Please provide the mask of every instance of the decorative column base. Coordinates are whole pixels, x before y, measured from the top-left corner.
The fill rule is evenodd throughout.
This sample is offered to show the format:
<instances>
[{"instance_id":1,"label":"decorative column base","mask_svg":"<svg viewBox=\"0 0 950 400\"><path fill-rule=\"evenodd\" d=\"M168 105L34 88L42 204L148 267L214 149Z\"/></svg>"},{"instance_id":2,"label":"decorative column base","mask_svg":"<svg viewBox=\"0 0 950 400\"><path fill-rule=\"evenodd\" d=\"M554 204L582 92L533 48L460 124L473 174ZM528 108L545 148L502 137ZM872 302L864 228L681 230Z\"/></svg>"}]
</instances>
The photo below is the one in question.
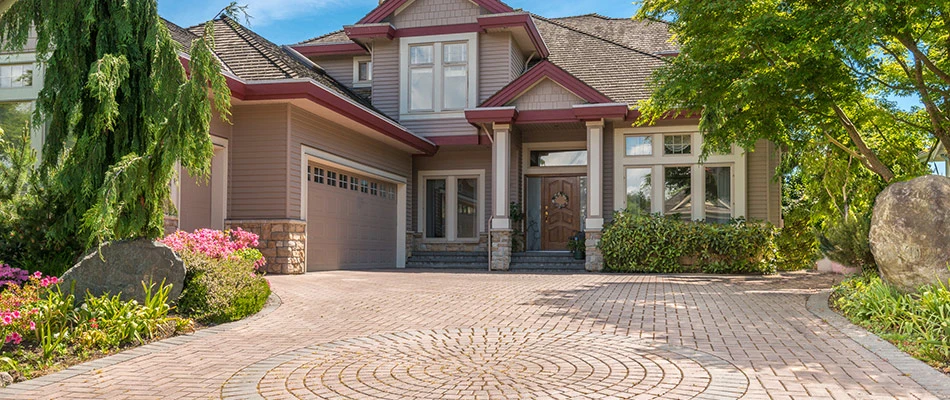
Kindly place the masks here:
<instances>
[{"instance_id":1,"label":"decorative column base","mask_svg":"<svg viewBox=\"0 0 950 400\"><path fill-rule=\"evenodd\" d=\"M603 233L599 231L589 231L585 233L586 243L586 260L585 267L588 272L601 272L604 268L604 260L602 252L599 248L599 244Z\"/></svg>"},{"instance_id":2,"label":"decorative column base","mask_svg":"<svg viewBox=\"0 0 950 400\"><path fill-rule=\"evenodd\" d=\"M267 273L294 275L306 273L306 222L298 220L229 220L225 222L227 229L239 228L260 235L259 248L267 262L264 268Z\"/></svg>"},{"instance_id":3,"label":"decorative column base","mask_svg":"<svg viewBox=\"0 0 950 400\"><path fill-rule=\"evenodd\" d=\"M493 271L508 271L510 267L512 248L512 230L498 230L491 232L491 252L490 269Z\"/></svg>"}]
</instances>

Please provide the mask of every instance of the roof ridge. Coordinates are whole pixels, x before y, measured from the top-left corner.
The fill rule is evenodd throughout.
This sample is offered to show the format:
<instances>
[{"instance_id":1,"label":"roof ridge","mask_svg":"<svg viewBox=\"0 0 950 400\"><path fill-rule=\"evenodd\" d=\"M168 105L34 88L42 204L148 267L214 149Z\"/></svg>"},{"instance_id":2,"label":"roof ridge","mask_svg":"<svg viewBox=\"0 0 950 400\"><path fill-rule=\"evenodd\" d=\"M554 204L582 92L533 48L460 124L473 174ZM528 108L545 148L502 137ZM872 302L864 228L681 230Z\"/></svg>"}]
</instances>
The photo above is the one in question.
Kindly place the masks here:
<instances>
[{"instance_id":1,"label":"roof ridge","mask_svg":"<svg viewBox=\"0 0 950 400\"><path fill-rule=\"evenodd\" d=\"M627 46L600 36L581 30L575 28L561 23L532 13L531 15L534 17L562 28L594 38L621 48L636 52L665 62L669 61L661 57L645 51Z\"/></svg>"},{"instance_id":2,"label":"roof ridge","mask_svg":"<svg viewBox=\"0 0 950 400\"><path fill-rule=\"evenodd\" d=\"M263 56L272 64L283 72L289 78L293 78L295 74L293 70L287 65L283 65L279 61L274 59L274 55L260 44L253 40L248 40L255 38L260 39L271 44L277 48L277 45L263 37L255 33L238 22L226 16L221 16L220 19L240 37Z\"/></svg>"},{"instance_id":3,"label":"roof ridge","mask_svg":"<svg viewBox=\"0 0 950 400\"><path fill-rule=\"evenodd\" d=\"M298 45L309 44L306 42L310 42L322 39L329 36L345 31L344 29L341 29L334 31L315 37L301 41L294 45Z\"/></svg>"}]
</instances>

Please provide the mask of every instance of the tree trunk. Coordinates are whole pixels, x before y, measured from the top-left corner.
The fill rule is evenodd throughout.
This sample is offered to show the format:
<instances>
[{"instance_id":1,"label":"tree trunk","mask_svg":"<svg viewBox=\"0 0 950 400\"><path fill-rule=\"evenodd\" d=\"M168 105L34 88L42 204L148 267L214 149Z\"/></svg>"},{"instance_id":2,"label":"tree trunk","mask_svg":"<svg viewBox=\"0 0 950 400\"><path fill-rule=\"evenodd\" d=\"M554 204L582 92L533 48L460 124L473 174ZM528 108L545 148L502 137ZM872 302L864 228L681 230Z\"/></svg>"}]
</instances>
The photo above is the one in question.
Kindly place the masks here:
<instances>
[{"instance_id":1,"label":"tree trunk","mask_svg":"<svg viewBox=\"0 0 950 400\"><path fill-rule=\"evenodd\" d=\"M857 148L860 155L862 163L871 171L879 175L886 183L890 183L895 177L894 173L888 168L866 144L857 129L844 111L836 103L833 108L838 117L848 134L850 138Z\"/></svg>"}]
</instances>

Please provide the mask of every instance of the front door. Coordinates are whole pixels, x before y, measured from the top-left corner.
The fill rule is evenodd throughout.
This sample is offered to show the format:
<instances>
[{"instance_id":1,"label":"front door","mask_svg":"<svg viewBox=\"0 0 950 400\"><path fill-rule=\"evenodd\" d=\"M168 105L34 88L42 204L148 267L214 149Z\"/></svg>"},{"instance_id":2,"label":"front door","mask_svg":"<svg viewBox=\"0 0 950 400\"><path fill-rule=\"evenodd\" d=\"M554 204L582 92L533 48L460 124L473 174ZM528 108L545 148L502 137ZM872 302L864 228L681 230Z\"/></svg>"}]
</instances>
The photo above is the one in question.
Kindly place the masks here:
<instances>
[{"instance_id":1,"label":"front door","mask_svg":"<svg viewBox=\"0 0 950 400\"><path fill-rule=\"evenodd\" d=\"M571 236L580 229L580 207L581 203L580 194L580 179L577 175L572 177L543 177L541 191L541 244L542 250L553 251L566 251Z\"/></svg>"}]
</instances>

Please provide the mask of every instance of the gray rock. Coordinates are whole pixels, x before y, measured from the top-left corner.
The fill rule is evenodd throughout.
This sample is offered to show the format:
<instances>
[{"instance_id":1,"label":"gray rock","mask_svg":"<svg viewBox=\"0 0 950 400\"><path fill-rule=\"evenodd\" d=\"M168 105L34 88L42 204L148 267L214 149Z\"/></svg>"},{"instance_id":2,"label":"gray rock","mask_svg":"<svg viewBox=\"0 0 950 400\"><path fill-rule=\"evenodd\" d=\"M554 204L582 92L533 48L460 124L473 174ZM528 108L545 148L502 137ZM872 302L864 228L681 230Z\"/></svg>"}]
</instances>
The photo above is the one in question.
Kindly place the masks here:
<instances>
[{"instance_id":1,"label":"gray rock","mask_svg":"<svg viewBox=\"0 0 950 400\"><path fill-rule=\"evenodd\" d=\"M126 301L134 299L142 303L146 299L142 283L155 282L154 291L164 281L166 285L173 285L169 295L169 302L175 302L182 292L186 271L184 263L178 255L168 247L161 243L148 240L134 240L108 243L87 255L63 275L61 287L67 289L74 285L78 303L83 299L87 291L94 296L100 296L106 293L114 295L121 293L122 299Z\"/></svg>"},{"instance_id":2,"label":"gray rock","mask_svg":"<svg viewBox=\"0 0 950 400\"><path fill-rule=\"evenodd\" d=\"M9 373L5 372L0 372L0 387L6 387L14 383L14 379Z\"/></svg>"},{"instance_id":3,"label":"gray rock","mask_svg":"<svg viewBox=\"0 0 950 400\"><path fill-rule=\"evenodd\" d=\"M905 292L910 292L921 286L950 280L950 209L950 178L931 175L891 185L878 196L874 209L870 233L871 249L882 276L887 282Z\"/></svg>"}]
</instances>

